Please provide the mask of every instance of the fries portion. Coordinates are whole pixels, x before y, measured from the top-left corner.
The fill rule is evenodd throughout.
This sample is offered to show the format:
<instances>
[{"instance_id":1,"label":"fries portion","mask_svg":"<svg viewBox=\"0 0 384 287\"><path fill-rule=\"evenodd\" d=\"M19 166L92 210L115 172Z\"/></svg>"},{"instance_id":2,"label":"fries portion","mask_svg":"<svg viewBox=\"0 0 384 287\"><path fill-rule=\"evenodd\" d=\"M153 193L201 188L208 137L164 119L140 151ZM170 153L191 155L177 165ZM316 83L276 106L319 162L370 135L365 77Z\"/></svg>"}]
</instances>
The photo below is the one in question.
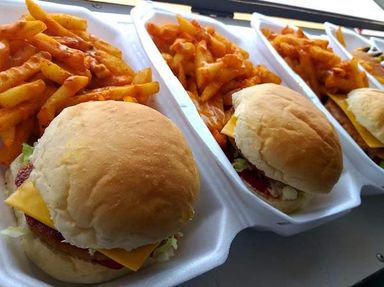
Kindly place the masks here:
<instances>
[{"instance_id":1,"label":"fries portion","mask_svg":"<svg viewBox=\"0 0 384 287\"><path fill-rule=\"evenodd\" d=\"M33 141L42 134L51 121L66 107L88 101L116 100L140 103L145 103L151 95L156 94L159 90L159 84L152 81L152 72L150 67L136 73L124 60L121 51L112 45L87 32L87 20L79 17L63 14L52 14L47 12L32 0L26 0L26 5L30 14L23 16L14 23L0 25L0 164L10 164L21 151L23 142Z\"/></svg>"},{"instance_id":2,"label":"fries portion","mask_svg":"<svg viewBox=\"0 0 384 287\"><path fill-rule=\"evenodd\" d=\"M262 65L255 66L249 59L248 53L210 27L204 27L194 20L190 21L182 16L176 15L177 24L170 24L157 25L153 23L147 23L146 28L162 55L174 74L179 80L189 95L196 107L200 115L216 140L224 148L228 139L220 132L233 113L231 95L242 88L263 83L281 83L280 78Z\"/></svg>"},{"instance_id":3,"label":"fries portion","mask_svg":"<svg viewBox=\"0 0 384 287\"><path fill-rule=\"evenodd\" d=\"M342 61L328 46L328 41L319 39L309 39L300 28L296 32L292 28L286 27L279 33L275 33L263 28L263 33L277 51L294 71L301 76L304 81L308 84L321 100L325 101L327 93L336 94L346 94L354 89L368 87L368 80L366 74L358 69L358 64L356 60L352 60Z\"/></svg>"}]
</instances>

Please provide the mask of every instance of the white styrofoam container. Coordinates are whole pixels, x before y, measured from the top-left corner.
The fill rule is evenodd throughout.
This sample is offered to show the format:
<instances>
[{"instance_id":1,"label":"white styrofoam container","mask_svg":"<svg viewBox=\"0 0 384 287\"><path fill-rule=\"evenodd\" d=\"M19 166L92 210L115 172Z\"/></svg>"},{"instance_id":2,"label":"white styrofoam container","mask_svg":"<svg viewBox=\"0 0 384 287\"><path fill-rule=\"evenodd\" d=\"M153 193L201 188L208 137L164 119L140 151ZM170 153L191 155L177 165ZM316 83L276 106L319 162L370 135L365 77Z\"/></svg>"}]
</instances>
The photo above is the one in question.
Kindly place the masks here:
<instances>
[{"instance_id":1,"label":"white styrofoam container","mask_svg":"<svg viewBox=\"0 0 384 287\"><path fill-rule=\"evenodd\" d=\"M382 52L384 51L384 39L375 37L370 37L370 42L373 47Z\"/></svg>"},{"instance_id":2,"label":"white styrofoam container","mask_svg":"<svg viewBox=\"0 0 384 287\"><path fill-rule=\"evenodd\" d=\"M159 94L154 97L150 104L173 120L182 130L192 148L201 173L201 192L194 220L183 229L184 236L179 242L179 248L174 258L168 262L153 265L139 271L100 285L101 286L169 286L179 284L223 263L228 255L230 245L237 232L249 224L240 216L233 216L234 210L230 204L231 200L222 190L231 184L219 171L216 163L205 148L202 142L184 122L184 117L180 116L180 109L175 100L169 94L164 82L160 80L161 90ZM123 30L117 30L115 22L111 21L107 23L84 8L41 2L41 6L48 11L58 13L66 13L79 16L87 19L90 32L96 35L120 48L123 52L125 59L136 71L149 66L149 61L140 46L133 25L129 25ZM0 286L73 286L73 285L54 280L36 268L25 256L18 244L17 239L12 239L0 235ZM23 1L0 1L0 24L13 22L27 12ZM4 204L5 195L2 175L5 170L0 170L0 230L16 224L11 209ZM161 79L154 70L154 79Z\"/></svg>"},{"instance_id":3,"label":"white styrofoam container","mask_svg":"<svg viewBox=\"0 0 384 287\"><path fill-rule=\"evenodd\" d=\"M194 19L204 26L210 26L245 50L249 52L251 61L255 64L264 64L282 78L284 86L290 78L280 73L269 64L256 48L256 35L251 28L227 26L220 22L208 17L163 8L158 4L150 2L142 2L130 12L135 25L141 43L154 68L160 75L170 92L169 96L176 99L189 125L192 126L197 136L204 141L205 145L214 157L224 176L228 178L230 185L221 190L222 194L226 194L233 199L232 203L237 211L237 215L241 215L249 225L257 228L270 230L283 235L290 235L316 226L343 214L352 208L360 204L359 192L361 187L357 174L348 159L344 158L345 167L341 177L331 193L325 196L315 196L314 200L305 208L295 214L287 215L266 204L251 192L242 181L200 117L191 100L179 81L173 74L155 45L145 27L147 22L152 22L156 24L175 23L177 12L188 19Z\"/></svg>"},{"instance_id":4,"label":"white styrofoam container","mask_svg":"<svg viewBox=\"0 0 384 287\"><path fill-rule=\"evenodd\" d=\"M350 160L352 164L358 171L362 178L358 180L361 181L363 185L373 185L375 188L368 189L370 194L382 193L384 189L384 170L373 162L355 142L339 123L334 118L322 104L318 98L308 85L305 83L299 75L295 73L273 47L266 37L262 33L261 28L267 28L274 32L279 32L287 25L271 18L257 13L253 13L251 24L257 36L256 43L260 52L267 58L272 66L276 69L280 76L284 77L287 83L291 88L302 91L304 95L308 96L317 107L323 112L336 128L339 134L343 147L344 153ZM310 38L315 36L305 34ZM295 29L298 28L290 26ZM345 59L347 57L341 57Z\"/></svg>"},{"instance_id":5,"label":"white styrofoam container","mask_svg":"<svg viewBox=\"0 0 384 287\"><path fill-rule=\"evenodd\" d=\"M328 22L324 23L326 33L328 37L330 45L334 52L338 55L343 59L352 59L353 57L351 53L354 49L366 47L371 47L372 45L371 41L352 30L344 27L342 29L343 34L345 39L346 47L343 46L337 39L335 34L339 26ZM384 87L373 75L368 72L359 64L359 68L365 71L367 75L369 82L370 87L380 89Z\"/></svg>"}]
</instances>

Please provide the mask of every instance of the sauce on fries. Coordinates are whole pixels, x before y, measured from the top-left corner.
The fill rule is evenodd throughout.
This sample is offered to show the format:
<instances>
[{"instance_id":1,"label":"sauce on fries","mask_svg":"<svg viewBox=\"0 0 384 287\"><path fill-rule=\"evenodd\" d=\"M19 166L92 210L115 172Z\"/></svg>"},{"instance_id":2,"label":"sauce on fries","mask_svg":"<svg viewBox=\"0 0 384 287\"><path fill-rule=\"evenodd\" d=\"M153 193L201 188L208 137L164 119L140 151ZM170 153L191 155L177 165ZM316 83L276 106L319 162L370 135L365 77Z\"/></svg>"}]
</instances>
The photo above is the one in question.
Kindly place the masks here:
<instances>
[{"instance_id":1,"label":"sauce on fries","mask_svg":"<svg viewBox=\"0 0 384 287\"><path fill-rule=\"evenodd\" d=\"M255 66L249 59L248 53L232 42L224 37L212 27L204 27L194 20L189 20L180 15L176 15L177 24L169 24L158 25L151 23L147 23L146 28L162 55L174 74L179 80L189 95L203 120L220 146L224 148L227 144L227 137L220 132L233 114L232 101L232 94L243 88L262 83L275 83L280 84L280 78L262 65Z\"/></svg>"},{"instance_id":2,"label":"sauce on fries","mask_svg":"<svg viewBox=\"0 0 384 287\"><path fill-rule=\"evenodd\" d=\"M26 0L26 4L29 14L24 16L12 23L0 25L0 164L9 164L21 151L22 143L32 141L41 135L54 117L66 107L88 101L115 100L132 102L145 103L149 97L159 91L159 83L152 81L152 70L147 68L136 73L124 60L122 52L112 45L87 32L87 20L79 17L65 14L52 14L45 11L32 0Z\"/></svg>"}]
</instances>

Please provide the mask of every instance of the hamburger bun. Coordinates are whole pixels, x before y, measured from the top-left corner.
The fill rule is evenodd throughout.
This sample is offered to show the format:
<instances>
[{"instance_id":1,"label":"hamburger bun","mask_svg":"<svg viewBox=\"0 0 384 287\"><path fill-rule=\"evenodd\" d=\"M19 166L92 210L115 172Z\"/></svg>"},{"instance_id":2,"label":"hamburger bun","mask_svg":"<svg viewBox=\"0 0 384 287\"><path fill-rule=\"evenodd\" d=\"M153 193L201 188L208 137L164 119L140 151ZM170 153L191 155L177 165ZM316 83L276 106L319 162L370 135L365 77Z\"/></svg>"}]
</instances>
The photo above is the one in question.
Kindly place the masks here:
<instances>
[{"instance_id":1,"label":"hamburger bun","mask_svg":"<svg viewBox=\"0 0 384 287\"><path fill-rule=\"evenodd\" d=\"M21 218L21 224L28 230L21 240L21 244L28 258L40 269L52 277L59 280L72 283L92 284L107 281L121 276L131 271L125 267L117 270L77 258L55 249L51 247L39 238L34 233L30 231L26 225L24 215Z\"/></svg>"},{"instance_id":2,"label":"hamburger bun","mask_svg":"<svg viewBox=\"0 0 384 287\"><path fill-rule=\"evenodd\" d=\"M274 84L261 84L244 89L234 94L233 99L237 121L234 133L235 141L237 146L245 157L268 177L293 187L301 191L309 193L328 193L339 179L343 168L342 157L342 152L338 136L333 127L324 116L311 102L301 95L286 87ZM307 201L306 197L298 200Z\"/></svg>"},{"instance_id":3,"label":"hamburger bun","mask_svg":"<svg viewBox=\"0 0 384 287\"><path fill-rule=\"evenodd\" d=\"M167 118L153 109L139 104L111 101L103 102L88 102L64 109L51 123L36 145L30 159L34 167L28 180L32 181L40 193L47 206L56 230L60 232L67 242L80 248L97 249L106 249L119 248L131 250L141 246L162 241L178 232L193 216L200 185L198 170L187 142L177 127ZM74 257L54 249L30 231L22 241L26 254L41 269L55 278L66 282L87 283L102 282L121 275L129 270L125 268L118 271ZM20 162L20 156L12 165L8 175L9 181L14 181L16 168ZM25 216L17 216L20 224L25 225ZM9 184L9 189L14 190L13 184Z\"/></svg>"},{"instance_id":4,"label":"hamburger bun","mask_svg":"<svg viewBox=\"0 0 384 287\"><path fill-rule=\"evenodd\" d=\"M381 142L384 143L384 91L376 89L368 88L362 88L360 89L356 89L350 92L347 96L347 101L349 110L353 113L357 121L371 133L375 137Z\"/></svg>"},{"instance_id":5,"label":"hamburger bun","mask_svg":"<svg viewBox=\"0 0 384 287\"><path fill-rule=\"evenodd\" d=\"M31 161L34 167L30 178L40 192L47 205L55 226L69 243L81 248L121 248L129 250L148 244L160 241L175 233L193 217L195 203L199 189L199 180L198 171L188 144L179 130L170 120L155 110L143 105L113 101L105 102L89 102L65 109L58 117L54 119L37 144L31 157Z\"/></svg>"}]
</instances>

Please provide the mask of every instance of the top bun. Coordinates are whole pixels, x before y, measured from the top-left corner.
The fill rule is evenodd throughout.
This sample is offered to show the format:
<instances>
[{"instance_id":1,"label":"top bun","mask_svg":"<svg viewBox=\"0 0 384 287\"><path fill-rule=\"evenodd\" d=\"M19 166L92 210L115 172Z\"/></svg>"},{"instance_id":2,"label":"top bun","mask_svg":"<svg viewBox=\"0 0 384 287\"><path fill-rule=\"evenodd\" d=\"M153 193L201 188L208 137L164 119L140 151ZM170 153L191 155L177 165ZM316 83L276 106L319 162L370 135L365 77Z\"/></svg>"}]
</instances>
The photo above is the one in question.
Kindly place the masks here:
<instances>
[{"instance_id":1,"label":"top bun","mask_svg":"<svg viewBox=\"0 0 384 287\"><path fill-rule=\"evenodd\" d=\"M274 84L262 84L243 89L233 95L233 101L237 123L234 131L236 144L242 153L251 163L264 172L266 176L306 192L325 193L329 192L338 180L341 174L343 166L342 161L342 153L338 137L333 127L319 110L308 100L303 96L286 87Z\"/></svg>"},{"instance_id":2,"label":"top bun","mask_svg":"<svg viewBox=\"0 0 384 287\"><path fill-rule=\"evenodd\" d=\"M199 189L199 174L190 149L184 137L175 125L163 115L149 107L138 104L113 101L84 103L65 109L51 123L35 147L31 160L34 167L30 177L41 194L48 208L55 227L69 243L81 248L122 248L130 250L143 245L160 241L176 232L193 217L195 203Z\"/></svg>"},{"instance_id":3,"label":"top bun","mask_svg":"<svg viewBox=\"0 0 384 287\"><path fill-rule=\"evenodd\" d=\"M381 142L384 143L384 91L376 89L368 88L363 88L359 89L355 89L348 94L347 99L348 106L350 110L354 115L359 123L363 126L374 136Z\"/></svg>"}]
</instances>

